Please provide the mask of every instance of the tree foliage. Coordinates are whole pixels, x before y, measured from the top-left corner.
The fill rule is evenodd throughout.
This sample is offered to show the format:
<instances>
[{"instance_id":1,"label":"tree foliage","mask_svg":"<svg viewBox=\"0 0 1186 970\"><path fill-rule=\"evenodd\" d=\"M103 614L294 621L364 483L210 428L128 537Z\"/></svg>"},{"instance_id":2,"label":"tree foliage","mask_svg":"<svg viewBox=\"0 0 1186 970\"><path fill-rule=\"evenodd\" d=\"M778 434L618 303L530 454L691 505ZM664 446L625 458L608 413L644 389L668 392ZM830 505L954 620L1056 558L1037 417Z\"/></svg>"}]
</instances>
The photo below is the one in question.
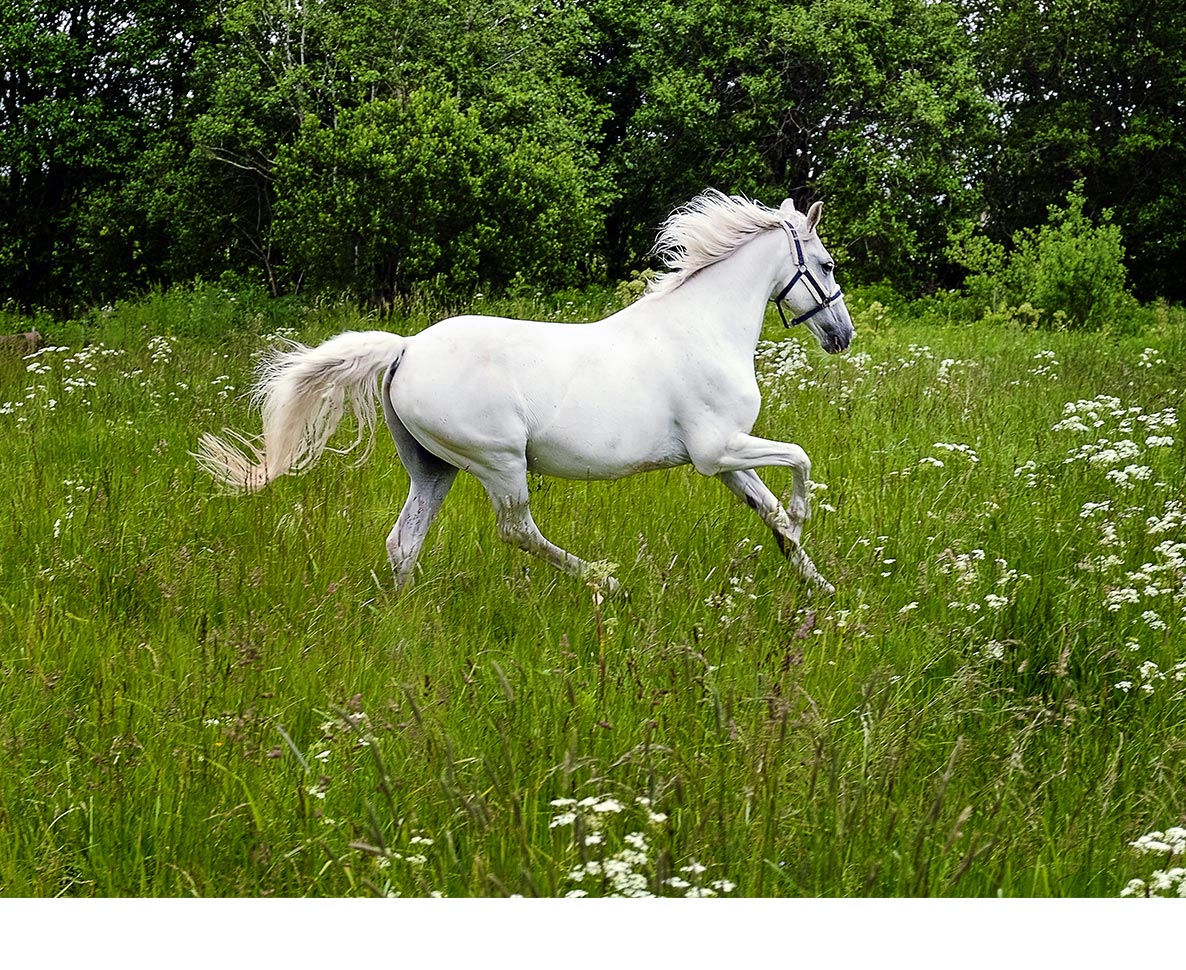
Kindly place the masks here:
<instances>
[{"instance_id":1,"label":"tree foliage","mask_svg":"<svg viewBox=\"0 0 1186 970\"><path fill-rule=\"evenodd\" d=\"M41 0L13 0L0 10L0 62L4 63L0 100L0 217L5 231L0 239L0 294L23 303L51 302L66 294L82 299L97 297L106 289L125 289L149 282L160 247L136 212L128 210L122 189L142 153L151 152L161 138L167 138L188 99L192 59L204 36L199 4L177 5L159 0L118 0L97 4L85 0L51 3Z\"/></svg>"},{"instance_id":2,"label":"tree foliage","mask_svg":"<svg viewBox=\"0 0 1186 970\"><path fill-rule=\"evenodd\" d=\"M1186 68L1186 8L1180 0L1019 0L1003 5L983 0L960 0L985 91L993 103L997 133L986 159L982 178L990 230L999 241L1039 221L1047 206L1062 198L1075 183L1082 180L1085 206L1092 215L1111 208L1127 242L1134 284L1141 295L1186 299L1186 218Z\"/></svg>"},{"instance_id":3,"label":"tree foliage","mask_svg":"<svg viewBox=\"0 0 1186 970\"><path fill-rule=\"evenodd\" d=\"M951 8L912 0L826 0L805 5L763 0L728 4L713 0L638 5L612 0L590 4L596 30L594 90L608 92L611 109L599 148L619 192L610 204L610 265L618 276L646 251L650 229L674 202L712 184L775 201L791 193L804 201L827 197L834 245L858 258L858 270L910 284L935 280L950 223L971 217L978 202L968 155L986 133L987 111L962 30Z\"/></svg>"},{"instance_id":4,"label":"tree foliage","mask_svg":"<svg viewBox=\"0 0 1186 970\"><path fill-rule=\"evenodd\" d=\"M460 294L522 281L551 286L620 279L643 265L657 225L669 210L709 184L769 201L826 199L829 240L852 280L884 280L912 293L957 284L965 275L951 245L983 225L986 243L1009 248L1080 180L1084 212L1094 219L1110 207L1131 255L1131 276L1141 292L1181 298L1186 162L1182 127L1184 19L1168 4L1087 0L1088 16L1068 0L1026 0L1000 8L983 0L661 0L645 5L609 0L206 0L194 3L15 0L0 11L0 51L6 65L0 96L0 300L57 307L113 299L153 286L233 274L278 294L304 288L346 293L371 306L427 286Z\"/></svg>"}]
</instances>

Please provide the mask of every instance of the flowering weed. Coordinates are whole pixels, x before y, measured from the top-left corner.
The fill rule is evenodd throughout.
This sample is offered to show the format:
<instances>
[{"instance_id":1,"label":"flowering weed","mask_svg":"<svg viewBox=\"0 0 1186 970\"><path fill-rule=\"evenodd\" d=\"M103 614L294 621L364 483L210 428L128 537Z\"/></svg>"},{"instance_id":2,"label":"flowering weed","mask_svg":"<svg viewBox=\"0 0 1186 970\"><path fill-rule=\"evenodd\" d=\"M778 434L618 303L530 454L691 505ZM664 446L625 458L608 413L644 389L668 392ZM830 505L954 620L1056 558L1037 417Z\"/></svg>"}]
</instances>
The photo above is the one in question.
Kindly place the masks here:
<instances>
[{"instance_id":1,"label":"flowering weed","mask_svg":"<svg viewBox=\"0 0 1186 970\"><path fill-rule=\"evenodd\" d=\"M1120 896L1137 897L1174 896L1186 898L1186 870L1180 865L1169 865L1186 855L1186 828L1174 827L1163 831L1154 831L1142 836L1129 844L1136 854L1142 856L1152 855L1161 859L1167 868L1154 870L1147 878L1134 878L1120 891Z\"/></svg>"}]
</instances>

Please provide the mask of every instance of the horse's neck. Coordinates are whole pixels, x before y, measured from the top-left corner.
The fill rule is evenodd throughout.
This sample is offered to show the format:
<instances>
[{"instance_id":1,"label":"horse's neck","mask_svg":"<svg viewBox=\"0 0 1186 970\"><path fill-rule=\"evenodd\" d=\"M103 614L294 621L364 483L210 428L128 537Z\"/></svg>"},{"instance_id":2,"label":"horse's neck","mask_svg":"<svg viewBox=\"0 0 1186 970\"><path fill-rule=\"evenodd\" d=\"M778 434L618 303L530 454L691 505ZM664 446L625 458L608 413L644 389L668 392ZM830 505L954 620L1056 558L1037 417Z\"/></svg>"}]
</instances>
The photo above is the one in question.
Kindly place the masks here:
<instances>
[{"instance_id":1,"label":"horse's neck","mask_svg":"<svg viewBox=\"0 0 1186 970\"><path fill-rule=\"evenodd\" d=\"M655 317L678 332L680 340L698 340L703 346L726 347L752 357L759 339L767 304L773 289L778 260L785 260L786 243L781 233L761 232L728 257L697 272L674 290L656 300L656 309L663 308Z\"/></svg>"}]
</instances>

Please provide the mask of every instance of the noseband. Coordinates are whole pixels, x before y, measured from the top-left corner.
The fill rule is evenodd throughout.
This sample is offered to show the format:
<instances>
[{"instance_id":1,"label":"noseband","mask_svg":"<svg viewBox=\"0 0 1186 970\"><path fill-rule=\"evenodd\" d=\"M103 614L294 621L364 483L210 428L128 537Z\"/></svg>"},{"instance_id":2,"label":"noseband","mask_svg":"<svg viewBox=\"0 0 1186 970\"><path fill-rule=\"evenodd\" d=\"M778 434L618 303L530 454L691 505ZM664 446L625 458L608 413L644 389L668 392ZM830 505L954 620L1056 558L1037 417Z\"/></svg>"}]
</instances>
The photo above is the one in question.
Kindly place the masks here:
<instances>
[{"instance_id":1,"label":"noseband","mask_svg":"<svg viewBox=\"0 0 1186 970\"><path fill-rule=\"evenodd\" d=\"M797 264L796 271L792 278L773 299L785 328L801 324L830 305L842 295L842 290L838 287L834 294L829 295L806 264L799 236L795 228L788 222L783 222L782 227L787 235L793 251L793 258ZM805 281L818 301L818 306L788 322L783 310L782 302L790 291L801 279Z\"/></svg>"}]
</instances>

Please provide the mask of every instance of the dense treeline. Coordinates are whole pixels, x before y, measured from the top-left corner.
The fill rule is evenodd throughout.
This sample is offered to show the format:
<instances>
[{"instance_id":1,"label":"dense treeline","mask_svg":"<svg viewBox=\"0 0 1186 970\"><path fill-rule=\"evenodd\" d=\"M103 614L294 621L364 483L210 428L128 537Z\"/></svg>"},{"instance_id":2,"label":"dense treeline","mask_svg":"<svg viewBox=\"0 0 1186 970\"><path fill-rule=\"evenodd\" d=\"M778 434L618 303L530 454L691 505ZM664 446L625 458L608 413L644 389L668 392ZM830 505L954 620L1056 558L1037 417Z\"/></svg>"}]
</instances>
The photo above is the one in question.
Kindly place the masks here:
<instances>
[{"instance_id":1,"label":"dense treeline","mask_svg":"<svg viewBox=\"0 0 1186 970\"><path fill-rule=\"evenodd\" d=\"M658 0L644 5L620 0L207 0L179 5L159 0L10 0L0 12L0 302L65 309L195 279L257 280L275 294L305 289L346 293L371 306L416 289L467 295L477 287L564 286L621 277L641 265L662 215L708 184L770 201L828 199L832 249L847 262L847 275L917 293L985 276L976 254L1002 254L1067 199L1087 226L1110 221L1122 237L1130 282L1140 297L1186 298L1186 69L1186 21L1180 1L1020 0L1000 7L985 0Z\"/></svg>"}]
</instances>

